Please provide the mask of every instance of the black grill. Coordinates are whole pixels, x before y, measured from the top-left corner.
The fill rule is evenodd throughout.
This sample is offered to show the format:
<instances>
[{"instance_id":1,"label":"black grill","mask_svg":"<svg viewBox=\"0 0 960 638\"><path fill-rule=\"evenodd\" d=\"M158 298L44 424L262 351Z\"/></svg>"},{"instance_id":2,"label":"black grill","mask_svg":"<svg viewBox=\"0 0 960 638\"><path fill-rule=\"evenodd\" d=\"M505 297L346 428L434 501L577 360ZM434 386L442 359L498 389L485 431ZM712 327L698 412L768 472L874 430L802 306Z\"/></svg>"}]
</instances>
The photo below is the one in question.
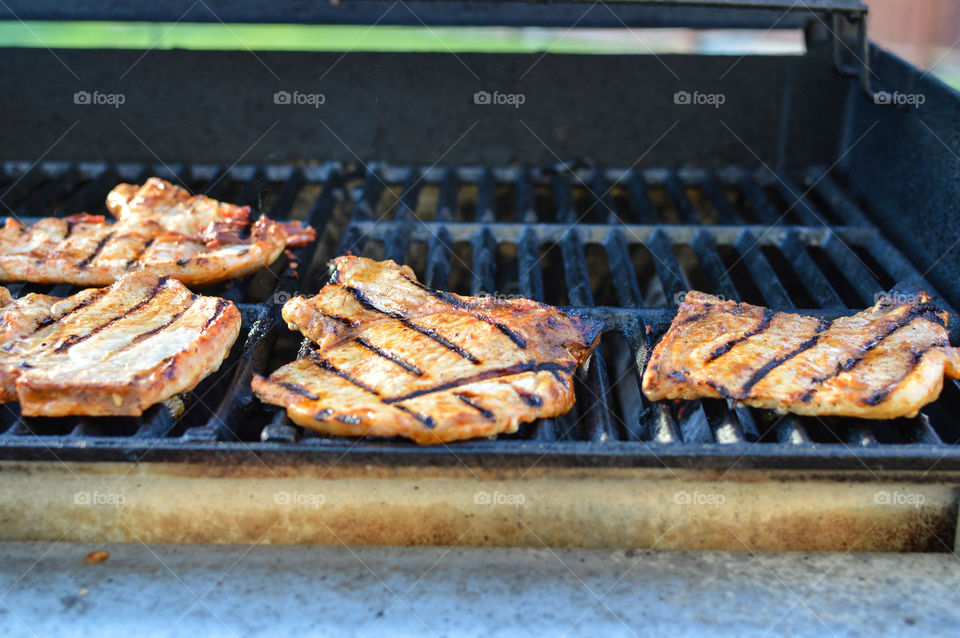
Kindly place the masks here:
<instances>
[{"instance_id":1,"label":"black grill","mask_svg":"<svg viewBox=\"0 0 960 638\"><path fill-rule=\"evenodd\" d=\"M104 196L117 181L138 181L153 173L214 197L251 206L275 218L307 220L318 229L319 241L280 260L268 271L202 290L237 302L244 317L243 335L220 370L184 397L185 412L175 419L165 405L154 406L141 418L21 418L14 403L3 409L0 457L10 459L271 461L312 462L326 458L382 463L575 464L774 467L954 469L960 466L959 386L949 381L939 402L927 406L917 418L888 421L804 418L733 406L718 400L649 404L638 388L648 349L666 329L684 291L696 289L752 303L835 316L873 304L876 296L899 281L915 282L936 293L868 221L870 214L842 177L817 167L787 174L739 169L624 170L564 165L532 169L512 167L436 167L417 169L383 165L257 166L160 166L51 163L32 166L13 163L5 165L0 201L25 222L34 217L103 211ZM575 379L577 403L568 415L523 425L517 434L424 448L402 440L329 438L291 425L282 410L261 404L249 391L253 373L265 374L297 356L303 344L278 318L281 303L294 294L312 295L327 281L327 260L347 252L406 263L430 286L459 293L529 297L601 320L605 327L599 349ZM72 294L72 287L11 284L11 293Z\"/></svg>"}]
</instances>

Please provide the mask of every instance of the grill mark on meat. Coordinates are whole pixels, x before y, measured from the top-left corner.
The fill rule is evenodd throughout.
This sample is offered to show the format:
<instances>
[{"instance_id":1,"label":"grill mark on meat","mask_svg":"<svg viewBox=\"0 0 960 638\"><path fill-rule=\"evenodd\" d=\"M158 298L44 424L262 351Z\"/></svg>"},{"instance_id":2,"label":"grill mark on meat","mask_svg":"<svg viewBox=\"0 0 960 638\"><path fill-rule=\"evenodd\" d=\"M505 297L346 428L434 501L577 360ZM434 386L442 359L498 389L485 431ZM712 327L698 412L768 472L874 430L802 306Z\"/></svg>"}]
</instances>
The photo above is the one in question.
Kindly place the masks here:
<instances>
[{"instance_id":1,"label":"grill mark on meat","mask_svg":"<svg viewBox=\"0 0 960 638\"><path fill-rule=\"evenodd\" d=\"M214 313L205 322L200 329L201 333L205 332L223 313L229 305L229 302L222 298L218 298Z\"/></svg>"},{"instance_id":2,"label":"grill mark on meat","mask_svg":"<svg viewBox=\"0 0 960 638\"><path fill-rule=\"evenodd\" d=\"M372 302L363 291L351 286L344 286L344 289L348 291L363 308L381 314L403 321L407 319L402 313L381 309Z\"/></svg>"},{"instance_id":3,"label":"grill mark on meat","mask_svg":"<svg viewBox=\"0 0 960 638\"><path fill-rule=\"evenodd\" d=\"M800 401L806 403L811 401L821 386L842 373L849 372L854 369L868 357L869 353L881 345L883 341L918 318L929 320L941 325L942 319L933 311L921 304L912 308L899 319L890 324L879 334L866 344L860 348L858 352L836 366L833 372L825 376L812 379L811 384L815 386L805 391L800 397ZM914 368L918 365L923 353L914 353L913 361L907 373L898 381L875 393L865 401L869 405L876 405L881 402L897 384L912 373Z\"/></svg>"},{"instance_id":4,"label":"grill mark on meat","mask_svg":"<svg viewBox=\"0 0 960 638\"><path fill-rule=\"evenodd\" d=\"M553 362L544 362L526 361L506 367L489 370L473 375L461 378L429 388L418 390L401 396L382 399L384 403L393 404L426 395L444 391L470 384L496 378L532 372L549 371L553 373L564 372L570 375L576 367L576 364L566 366Z\"/></svg>"},{"instance_id":5,"label":"grill mark on meat","mask_svg":"<svg viewBox=\"0 0 960 638\"><path fill-rule=\"evenodd\" d=\"M542 398L538 395L520 390L515 390L520 397L528 406L535 407L540 407L543 402Z\"/></svg>"},{"instance_id":6,"label":"grill mark on meat","mask_svg":"<svg viewBox=\"0 0 960 638\"><path fill-rule=\"evenodd\" d=\"M432 429L436 427L436 421L428 415L416 412L402 405L396 404L391 407L393 407L411 415L423 424L427 429Z\"/></svg>"},{"instance_id":7,"label":"grill mark on meat","mask_svg":"<svg viewBox=\"0 0 960 638\"><path fill-rule=\"evenodd\" d=\"M357 379L345 371L341 370L328 361L322 358L314 352L310 352L309 360L321 369L337 376L347 381L353 385L377 397L385 404L391 404L391 400L384 400L376 389L368 385ZM411 415L427 427L432 429L437 424L432 417L415 412L401 405L393 404L390 406ZM334 418L343 422L353 424L360 424L361 420L357 417L352 417L358 419L355 421L344 421L339 415Z\"/></svg>"},{"instance_id":8,"label":"grill mark on meat","mask_svg":"<svg viewBox=\"0 0 960 638\"><path fill-rule=\"evenodd\" d=\"M418 288L426 292L430 295L450 305L459 310L468 312L477 319L495 327L517 345L520 349L524 349L528 346L526 340L516 332L504 324L476 311L476 306L464 301L452 293L432 289L419 282L412 279L404 273L402 277Z\"/></svg>"},{"instance_id":9,"label":"grill mark on meat","mask_svg":"<svg viewBox=\"0 0 960 638\"><path fill-rule=\"evenodd\" d=\"M96 302L108 292L108 288L98 288L80 303L58 317L49 315L41 319L32 330L25 334L24 338L28 337L35 334L41 330L60 321L62 321L72 314Z\"/></svg>"},{"instance_id":10,"label":"grill mark on meat","mask_svg":"<svg viewBox=\"0 0 960 638\"><path fill-rule=\"evenodd\" d=\"M129 269L136 265L140 259L154 243L156 239L155 237L151 237L145 242L143 244L135 255L126 262L125 268Z\"/></svg>"},{"instance_id":11,"label":"grill mark on meat","mask_svg":"<svg viewBox=\"0 0 960 638\"><path fill-rule=\"evenodd\" d=\"M814 336L810 339L804 342L792 351L781 357L776 358L770 361L755 372L742 387L737 398L744 399L748 397L751 390L758 383L774 369L805 351L815 346L823 335L829 328L832 324L832 320L820 318L819 323Z\"/></svg>"},{"instance_id":12,"label":"grill mark on meat","mask_svg":"<svg viewBox=\"0 0 960 638\"><path fill-rule=\"evenodd\" d=\"M333 320L349 328L353 327L358 323L353 321L342 316L325 312L318 309L317 312L321 315L328 318Z\"/></svg>"},{"instance_id":13,"label":"grill mark on meat","mask_svg":"<svg viewBox=\"0 0 960 638\"><path fill-rule=\"evenodd\" d=\"M453 393L459 400L477 411L485 418L492 421L495 417L494 413L484 408L464 394L458 393Z\"/></svg>"},{"instance_id":14,"label":"grill mark on meat","mask_svg":"<svg viewBox=\"0 0 960 638\"><path fill-rule=\"evenodd\" d=\"M711 308L713 304L705 303L705 310L701 312L691 315L685 318L679 322L679 325L683 325L704 319L708 315Z\"/></svg>"},{"instance_id":15,"label":"grill mark on meat","mask_svg":"<svg viewBox=\"0 0 960 638\"><path fill-rule=\"evenodd\" d=\"M146 340L155 336L172 325L177 321L190 309L197 299L197 295L191 294L188 298L187 305L182 309L176 313L165 323L150 330L138 335L126 345L116 350L113 354L124 351Z\"/></svg>"},{"instance_id":16,"label":"grill mark on meat","mask_svg":"<svg viewBox=\"0 0 960 638\"><path fill-rule=\"evenodd\" d=\"M766 331L769 327L773 319L777 312L769 308L765 308L760 322L755 328L732 340L716 348L706 359L705 363L710 363L727 353L738 344L748 340Z\"/></svg>"},{"instance_id":17,"label":"grill mark on meat","mask_svg":"<svg viewBox=\"0 0 960 638\"><path fill-rule=\"evenodd\" d=\"M100 239L92 253L86 257L76 265L78 269L84 269L100 254L106 245L115 235L115 231L112 231Z\"/></svg>"},{"instance_id":18,"label":"grill mark on meat","mask_svg":"<svg viewBox=\"0 0 960 638\"><path fill-rule=\"evenodd\" d=\"M474 364L481 364L480 360L464 348L442 336L436 330L418 325L408 320L405 320L401 323L408 328L426 336L451 351Z\"/></svg>"},{"instance_id":19,"label":"grill mark on meat","mask_svg":"<svg viewBox=\"0 0 960 638\"><path fill-rule=\"evenodd\" d=\"M409 373L416 376L423 376L423 372L420 368L398 356L379 347L362 338L356 338L356 343L385 359L393 363L402 368Z\"/></svg>"},{"instance_id":20,"label":"grill mark on meat","mask_svg":"<svg viewBox=\"0 0 960 638\"><path fill-rule=\"evenodd\" d=\"M100 325L93 329L85 335L74 335L69 337L60 344L54 351L54 353L64 353L74 346L90 338L106 329L121 320L137 312L151 302L160 292L164 288L168 278L162 277L149 293L134 305L117 316ZM219 301L226 303L223 299Z\"/></svg>"},{"instance_id":21,"label":"grill mark on meat","mask_svg":"<svg viewBox=\"0 0 960 638\"><path fill-rule=\"evenodd\" d=\"M280 381L276 384L282 387L308 399L314 401L319 399L319 396L303 386L295 383ZM319 417L319 412L314 417L321 421L323 417ZM323 410L326 412L332 413L332 410Z\"/></svg>"},{"instance_id":22,"label":"grill mark on meat","mask_svg":"<svg viewBox=\"0 0 960 638\"><path fill-rule=\"evenodd\" d=\"M475 364L481 363L478 359L463 348L439 334L433 329L424 327L414 323L401 313L381 309L371 302L362 291L351 286L343 286L357 301L363 308L399 320L404 326L428 337L432 340Z\"/></svg>"},{"instance_id":23,"label":"grill mark on meat","mask_svg":"<svg viewBox=\"0 0 960 638\"><path fill-rule=\"evenodd\" d=\"M380 393L376 389L357 379L345 371L341 370L325 359L321 357L315 352L311 351L308 357L309 361L321 369L337 376L347 381L353 385L363 390L376 396L380 397Z\"/></svg>"}]
</instances>

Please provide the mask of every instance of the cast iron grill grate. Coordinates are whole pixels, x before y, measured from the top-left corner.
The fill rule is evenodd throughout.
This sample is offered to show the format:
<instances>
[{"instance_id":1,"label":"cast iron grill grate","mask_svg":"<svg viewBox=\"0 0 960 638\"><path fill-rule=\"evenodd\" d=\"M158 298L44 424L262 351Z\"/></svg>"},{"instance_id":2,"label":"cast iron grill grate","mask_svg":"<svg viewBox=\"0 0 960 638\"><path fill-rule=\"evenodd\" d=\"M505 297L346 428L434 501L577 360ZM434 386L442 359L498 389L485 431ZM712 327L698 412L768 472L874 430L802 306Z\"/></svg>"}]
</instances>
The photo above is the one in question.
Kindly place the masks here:
<instances>
[{"instance_id":1,"label":"cast iron grill grate","mask_svg":"<svg viewBox=\"0 0 960 638\"><path fill-rule=\"evenodd\" d=\"M154 173L216 198L251 206L275 218L307 220L318 229L319 242L283 257L270 270L203 290L238 302L244 318L243 333L223 367L184 397L184 412L175 419L166 406L155 406L140 418L21 418L14 403L0 409L0 457L11 459L138 460L244 460L303 462L350 457L361 462L586 464L730 466L960 468L959 385L948 382L941 398L915 418L887 422L783 416L712 400L649 404L638 389L647 351L668 326L678 300L692 288L784 310L797 308L833 316L864 307L898 281L918 283L935 295L916 270L871 225L859 199L839 177L814 166L794 174L755 170L648 169L622 170L567 166L536 169L471 167L415 169L391 166L163 166L47 163L5 165L0 181L0 199L6 211L28 222L38 216L104 212L104 196L117 181L139 181ZM281 410L261 404L250 392L249 381L296 357L303 344L279 319L279 308L290 295L315 293L326 282L328 259L347 252L410 264L427 285L460 293L528 297L601 319L606 327L596 354L576 378L577 404L568 415L524 425L517 434L426 448L399 440L329 438L292 426ZM17 296L33 292L66 295L74 288L13 284L8 287Z\"/></svg>"}]
</instances>

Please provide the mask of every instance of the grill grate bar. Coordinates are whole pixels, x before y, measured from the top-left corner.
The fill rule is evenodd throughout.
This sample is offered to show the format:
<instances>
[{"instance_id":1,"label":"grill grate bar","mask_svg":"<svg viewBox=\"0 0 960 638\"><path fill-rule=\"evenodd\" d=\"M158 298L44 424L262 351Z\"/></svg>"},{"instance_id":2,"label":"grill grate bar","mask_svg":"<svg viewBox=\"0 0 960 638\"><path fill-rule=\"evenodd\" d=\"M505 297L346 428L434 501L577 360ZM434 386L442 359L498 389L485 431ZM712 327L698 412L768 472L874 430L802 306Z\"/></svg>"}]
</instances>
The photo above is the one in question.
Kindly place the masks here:
<instances>
[{"instance_id":1,"label":"grill grate bar","mask_svg":"<svg viewBox=\"0 0 960 638\"><path fill-rule=\"evenodd\" d=\"M604 246L607 253L610 267L611 275L619 303L623 307L639 307L643 305L643 300L628 250L627 242L622 232L615 228L609 232L604 242Z\"/></svg>"},{"instance_id":2,"label":"grill grate bar","mask_svg":"<svg viewBox=\"0 0 960 638\"><path fill-rule=\"evenodd\" d=\"M780 213L770 201L767 195L752 176L741 170L729 171L725 174L730 185L740 191L745 198L751 209L763 224L776 225L783 221L786 214Z\"/></svg>"},{"instance_id":3,"label":"grill grate bar","mask_svg":"<svg viewBox=\"0 0 960 638\"><path fill-rule=\"evenodd\" d=\"M565 278L567 283L568 295L571 305L578 306L594 306L588 271L581 241L576 230L570 229L560 243L563 259Z\"/></svg>"},{"instance_id":4,"label":"grill grate bar","mask_svg":"<svg viewBox=\"0 0 960 638\"><path fill-rule=\"evenodd\" d=\"M662 229L657 229L651 235L647 246L654 258L654 264L668 303L679 303L679 299L686 293L688 287L680 276L682 272L672 252L672 241Z\"/></svg>"},{"instance_id":5,"label":"grill grate bar","mask_svg":"<svg viewBox=\"0 0 960 638\"><path fill-rule=\"evenodd\" d=\"M882 290L878 280L872 273L868 271L863 262L851 249L834 236L830 234L823 243L823 248L855 290L862 303L867 306L875 304L876 294Z\"/></svg>"},{"instance_id":6,"label":"grill grate bar","mask_svg":"<svg viewBox=\"0 0 960 638\"><path fill-rule=\"evenodd\" d=\"M42 216L52 209L54 205L76 189L83 182L83 177L78 167L72 166L65 171L28 196L16 209L15 214L21 217Z\"/></svg>"},{"instance_id":7,"label":"grill grate bar","mask_svg":"<svg viewBox=\"0 0 960 638\"><path fill-rule=\"evenodd\" d=\"M770 263L760 248L753 234L747 230L743 230L735 242L735 247L752 278L760 290L767 305L775 308L792 309L794 305L783 285Z\"/></svg>"},{"instance_id":8,"label":"grill grate bar","mask_svg":"<svg viewBox=\"0 0 960 638\"><path fill-rule=\"evenodd\" d=\"M627 180L627 184L636 217L639 224L652 225L659 223L658 215L656 215L654 206L651 200L646 182L641 171L635 169L630 171Z\"/></svg>"},{"instance_id":9,"label":"grill grate bar","mask_svg":"<svg viewBox=\"0 0 960 638\"><path fill-rule=\"evenodd\" d=\"M478 190L476 206L476 222L484 224L491 223L496 221L496 197L495 199L496 188L492 173L489 169L485 168L478 183Z\"/></svg>"},{"instance_id":10,"label":"grill grate bar","mask_svg":"<svg viewBox=\"0 0 960 638\"><path fill-rule=\"evenodd\" d=\"M518 283L520 294L524 297L540 302L544 301L544 292L540 254L537 232L533 227L526 227L520 235L518 246Z\"/></svg>"},{"instance_id":11,"label":"grill grate bar","mask_svg":"<svg viewBox=\"0 0 960 638\"><path fill-rule=\"evenodd\" d=\"M489 229L484 228L475 236L472 247L473 259L471 295L493 294L496 288L495 279L495 272L497 243Z\"/></svg>"},{"instance_id":12,"label":"grill grate bar","mask_svg":"<svg viewBox=\"0 0 960 638\"><path fill-rule=\"evenodd\" d=\"M870 226L866 215L840 188L823 167L811 167L805 174L804 181L806 186L822 197L842 220L845 225Z\"/></svg>"},{"instance_id":13,"label":"grill grate bar","mask_svg":"<svg viewBox=\"0 0 960 638\"><path fill-rule=\"evenodd\" d=\"M780 173L763 174L761 179L769 184L785 201L787 205L787 210L796 215L804 225L817 226L826 223L824 219L814 211L802 189L787 175Z\"/></svg>"},{"instance_id":14,"label":"grill grate bar","mask_svg":"<svg viewBox=\"0 0 960 638\"><path fill-rule=\"evenodd\" d=\"M722 191L719 183L714 173L710 171L703 171L696 183L701 189L710 201L717 215L718 223L729 225L742 225L747 222L734 208L727 197Z\"/></svg>"},{"instance_id":15,"label":"grill grate bar","mask_svg":"<svg viewBox=\"0 0 960 638\"><path fill-rule=\"evenodd\" d=\"M839 295L809 254L795 231L787 231L780 243L780 248L784 255L789 259L794 270L810 294L821 307L830 308L845 307Z\"/></svg>"},{"instance_id":16,"label":"grill grate bar","mask_svg":"<svg viewBox=\"0 0 960 638\"><path fill-rule=\"evenodd\" d=\"M703 400L700 407L704 412L715 441L721 444L733 444L745 442L745 436L739 420L724 400Z\"/></svg>"},{"instance_id":17,"label":"grill grate bar","mask_svg":"<svg viewBox=\"0 0 960 638\"><path fill-rule=\"evenodd\" d=\"M692 244L701 266L708 274L711 279L716 293L727 299L742 299L730 277L717 251L716 243L712 235L701 229L694 237Z\"/></svg>"},{"instance_id":18,"label":"grill grate bar","mask_svg":"<svg viewBox=\"0 0 960 638\"><path fill-rule=\"evenodd\" d=\"M673 202L679 216L681 223L689 225L697 225L701 223L699 216L690 201L675 172L669 171L666 175L661 184L664 189Z\"/></svg>"},{"instance_id":19,"label":"grill grate bar","mask_svg":"<svg viewBox=\"0 0 960 638\"><path fill-rule=\"evenodd\" d=\"M108 192L117 184L118 178L115 170L111 167L105 167L97 176L87 182L72 195L59 207L57 214L68 215L86 212L95 213L105 208L105 200L104 193Z\"/></svg>"}]
</instances>

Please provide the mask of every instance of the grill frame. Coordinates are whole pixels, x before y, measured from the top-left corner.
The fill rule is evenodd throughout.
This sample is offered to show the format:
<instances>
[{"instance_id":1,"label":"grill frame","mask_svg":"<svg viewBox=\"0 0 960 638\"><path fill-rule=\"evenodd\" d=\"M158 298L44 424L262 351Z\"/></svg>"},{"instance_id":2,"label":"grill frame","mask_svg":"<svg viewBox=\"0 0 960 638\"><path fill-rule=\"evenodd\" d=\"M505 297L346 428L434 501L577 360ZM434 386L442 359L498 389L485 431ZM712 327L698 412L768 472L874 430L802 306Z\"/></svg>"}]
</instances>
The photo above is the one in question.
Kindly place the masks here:
<instances>
[{"instance_id":1,"label":"grill frame","mask_svg":"<svg viewBox=\"0 0 960 638\"><path fill-rule=\"evenodd\" d=\"M569 304L564 309L602 320L606 331L620 332L641 367L648 348L668 326L674 312L667 300L674 287L686 284L657 269L666 306L644 307L627 249L641 242L654 255L657 244L688 245L696 254L698 266L716 281L711 291L742 297L723 267L716 245L735 246L753 236L780 247L819 245L838 268L865 276L842 250L840 239L865 247L898 280L910 280L936 293L870 223L852 194L827 175L820 181L816 199L801 196L779 205L806 209L793 225L732 225L746 213L721 191L733 185L768 221L776 196L802 192L789 175L728 168L724 171L647 169L628 172L560 166L537 169L467 167L415 169L385 165L360 167L331 163L307 169L285 166L240 166L224 171L214 166L170 166L174 174L195 186L212 185L211 197L232 193L239 203L257 203L262 179L275 184L267 213L282 218L293 208L297 193L319 179L320 189L298 207L323 237L297 254L302 280L291 267L278 268L270 299L297 286L303 294L312 294L323 284L321 265L330 255L381 241L384 251L407 254L412 242L426 243L428 270L450 273L451 256L438 263L436 237L472 245L474 273L465 292L495 291L496 249L505 240L554 246L561 256ZM525 427L524 436L420 448L408 442L312 436L301 438L279 410L262 427L259 440L235 440L252 412L264 410L248 391L251 374L272 371L271 353L278 338L291 338L279 317L279 303L238 303L244 317L243 338L224 367L230 382L205 421L168 438L155 435L178 430L160 407L139 422L135 436L97 436L97 419L79 419L68 434L32 436L22 422L8 423L0 437L0 460L121 461L232 464L351 464L498 467L608 467L717 469L794 469L828 471L935 471L931 476L960 469L960 447L942 442L936 428L919 418L912 426L915 443L880 443L865 421L852 424L838 443L813 443L797 419L790 417L775 424L776 443L750 440L757 423L746 428L722 401L701 402L710 443L693 440L666 406L642 404L641 424L629 424L612 408L611 369L599 350L586 372L578 372L578 403L583 411L595 410L586 427L578 426L571 440L556 434L571 427L557 419ZM2 198L20 212L50 211L69 215L103 198L114 177L141 176L160 166L51 163L31 167L10 191L9 183L28 165L7 163ZM622 224L623 207L606 194L593 200L608 223L574 223L584 204L575 202L573 187L588 191L613 184L632 194L630 211L647 224ZM617 306L592 307L595 293L583 252L588 244L605 246L611 278L621 283ZM417 220L418 177L438 192L433 220ZM827 284L820 302L841 301L826 275L803 249L791 265L805 264ZM554 222L547 222L532 203L532 192L546 186L553 194ZM517 221L504 221L498 187L512 184ZM704 191L720 224L703 224L704 206L689 198L688 189ZM518 293L543 298L542 274L517 281ZM244 299L246 282L230 282L211 292L239 301ZM787 285L775 277L756 281L770 295L786 294ZM654 206L643 198L656 188L665 191L673 207ZM823 168L810 167L798 179L811 185L821 176ZM830 305L811 311L834 316L852 310ZM448 199L466 189L476 189L472 203ZM814 227L806 223L829 214L838 225ZM678 215L684 224L665 224L653 212ZM517 250L517 262L537 263L530 250ZM768 260L756 256L751 268L772 271ZM338 219L337 208L350 211L347 219ZM960 387L953 383L946 391L960 396ZM211 388L221 382L225 373L216 374ZM391 199L388 187L404 194Z\"/></svg>"}]
</instances>

